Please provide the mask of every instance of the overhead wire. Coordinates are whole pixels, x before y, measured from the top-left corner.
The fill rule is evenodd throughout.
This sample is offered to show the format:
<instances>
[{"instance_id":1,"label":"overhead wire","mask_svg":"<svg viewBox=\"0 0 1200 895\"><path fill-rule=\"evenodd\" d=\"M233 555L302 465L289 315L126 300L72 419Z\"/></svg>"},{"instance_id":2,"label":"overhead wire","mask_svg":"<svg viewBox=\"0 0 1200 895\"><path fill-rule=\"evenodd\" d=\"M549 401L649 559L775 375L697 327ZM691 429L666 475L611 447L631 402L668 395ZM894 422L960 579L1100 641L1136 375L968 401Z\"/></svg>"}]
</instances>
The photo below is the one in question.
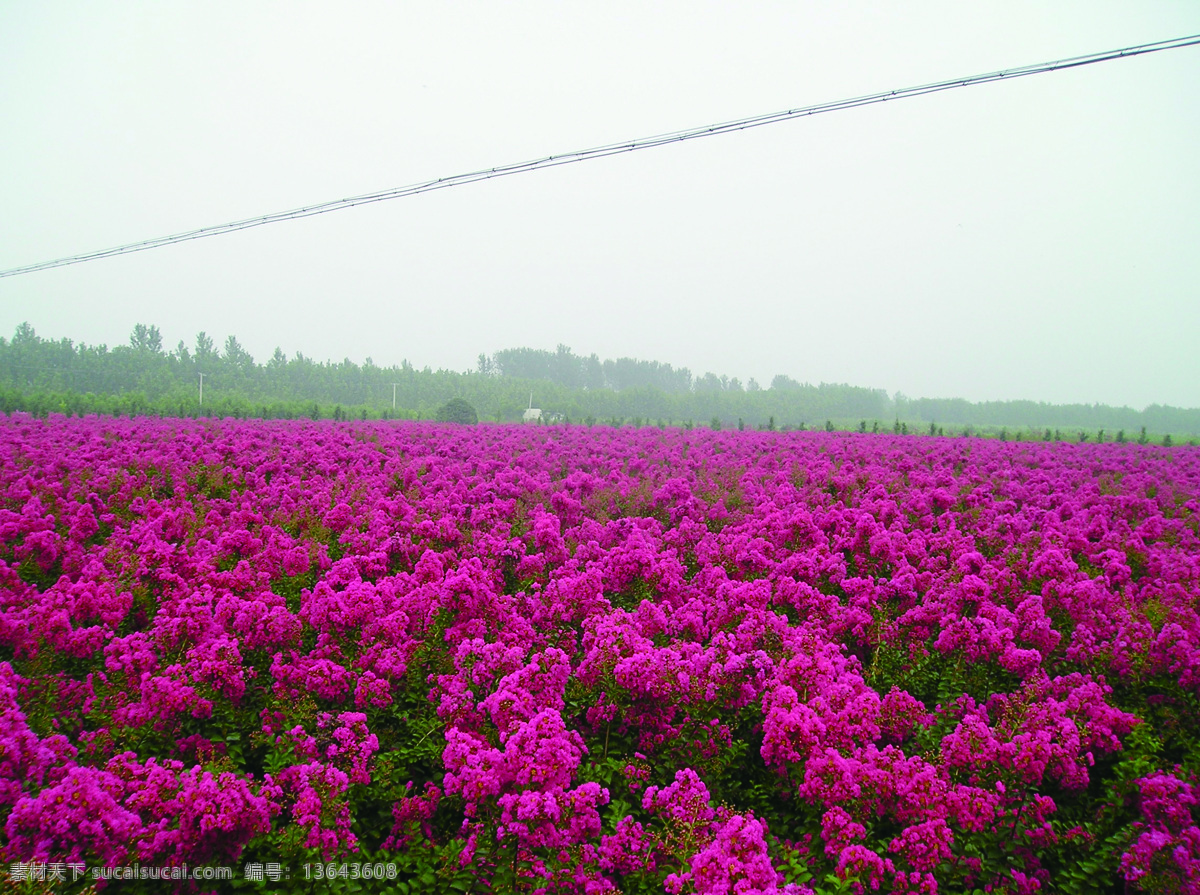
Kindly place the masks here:
<instances>
[{"instance_id":1,"label":"overhead wire","mask_svg":"<svg viewBox=\"0 0 1200 895\"><path fill-rule=\"evenodd\" d=\"M980 84L1081 67L1098 63L1200 44L1200 34L931 83L791 109L547 156L522 162L512 163L365 194L235 221L0 271L0 277L8 277L151 249L186 241L224 234L287 220L293 220L366 204L464 185L489 179L585 161L680 142L760 127L788 120Z\"/></svg>"}]
</instances>

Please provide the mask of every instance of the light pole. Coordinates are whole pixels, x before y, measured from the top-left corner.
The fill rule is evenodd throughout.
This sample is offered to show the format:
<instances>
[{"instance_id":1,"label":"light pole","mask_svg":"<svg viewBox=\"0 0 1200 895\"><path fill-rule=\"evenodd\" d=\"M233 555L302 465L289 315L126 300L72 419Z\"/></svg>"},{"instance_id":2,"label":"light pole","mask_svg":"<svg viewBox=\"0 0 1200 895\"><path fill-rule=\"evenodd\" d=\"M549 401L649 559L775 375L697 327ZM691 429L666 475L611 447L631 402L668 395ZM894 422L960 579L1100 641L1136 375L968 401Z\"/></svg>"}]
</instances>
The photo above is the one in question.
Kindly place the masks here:
<instances>
[{"instance_id":1,"label":"light pole","mask_svg":"<svg viewBox=\"0 0 1200 895\"><path fill-rule=\"evenodd\" d=\"M199 372L199 404L202 408L203 402L203 382L204 374Z\"/></svg>"},{"instance_id":2,"label":"light pole","mask_svg":"<svg viewBox=\"0 0 1200 895\"><path fill-rule=\"evenodd\" d=\"M395 410L396 408L396 391L398 383L393 382L393 404L392 409Z\"/></svg>"}]
</instances>

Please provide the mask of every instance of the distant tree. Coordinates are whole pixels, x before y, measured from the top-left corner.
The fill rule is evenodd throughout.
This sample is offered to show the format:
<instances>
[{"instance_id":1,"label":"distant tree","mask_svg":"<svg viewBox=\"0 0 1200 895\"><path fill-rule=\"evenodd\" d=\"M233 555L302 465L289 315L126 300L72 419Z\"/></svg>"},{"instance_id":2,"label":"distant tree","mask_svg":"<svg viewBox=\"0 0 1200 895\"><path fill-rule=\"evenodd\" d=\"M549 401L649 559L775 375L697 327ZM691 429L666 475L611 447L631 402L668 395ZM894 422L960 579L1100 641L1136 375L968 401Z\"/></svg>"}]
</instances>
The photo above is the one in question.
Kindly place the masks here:
<instances>
[{"instance_id":1,"label":"distant tree","mask_svg":"<svg viewBox=\"0 0 1200 895\"><path fill-rule=\"evenodd\" d=\"M26 321L18 325L14 333L12 343L14 346L38 344L41 340L37 335L33 326Z\"/></svg>"},{"instance_id":2,"label":"distant tree","mask_svg":"<svg viewBox=\"0 0 1200 895\"><path fill-rule=\"evenodd\" d=\"M861 420L858 429L859 433L866 433L867 429L867 424L866 420Z\"/></svg>"},{"instance_id":3,"label":"distant tree","mask_svg":"<svg viewBox=\"0 0 1200 895\"><path fill-rule=\"evenodd\" d=\"M437 421L443 422L473 425L479 421L475 408L463 398L452 398L437 409L435 417Z\"/></svg>"},{"instance_id":4,"label":"distant tree","mask_svg":"<svg viewBox=\"0 0 1200 895\"><path fill-rule=\"evenodd\" d=\"M157 354L162 352L162 336L157 326L148 326L138 323L131 334L130 343L135 350Z\"/></svg>"},{"instance_id":5,"label":"distant tree","mask_svg":"<svg viewBox=\"0 0 1200 895\"><path fill-rule=\"evenodd\" d=\"M1147 428L1142 425L1140 434L1137 440L1138 445L1143 445L1147 444L1149 440L1147 434Z\"/></svg>"},{"instance_id":6,"label":"distant tree","mask_svg":"<svg viewBox=\"0 0 1200 895\"><path fill-rule=\"evenodd\" d=\"M937 428L935 422L931 422L929 429L929 435L933 436L937 434Z\"/></svg>"},{"instance_id":7,"label":"distant tree","mask_svg":"<svg viewBox=\"0 0 1200 895\"><path fill-rule=\"evenodd\" d=\"M224 348L224 355L226 360L235 366L244 369L254 366L254 360L250 353L243 347L235 336L231 334L227 337Z\"/></svg>"},{"instance_id":8,"label":"distant tree","mask_svg":"<svg viewBox=\"0 0 1200 895\"><path fill-rule=\"evenodd\" d=\"M497 350L492 356L492 363L501 376L526 379L551 379L551 353L545 350L525 348Z\"/></svg>"},{"instance_id":9,"label":"distant tree","mask_svg":"<svg viewBox=\"0 0 1200 895\"><path fill-rule=\"evenodd\" d=\"M1120 444L1125 444L1126 440L1125 434L1123 429L1118 431L1116 438L1116 442Z\"/></svg>"},{"instance_id":10,"label":"distant tree","mask_svg":"<svg viewBox=\"0 0 1200 895\"><path fill-rule=\"evenodd\" d=\"M743 418L739 417L738 422L738 431L745 431L745 423Z\"/></svg>"},{"instance_id":11,"label":"distant tree","mask_svg":"<svg viewBox=\"0 0 1200 895\"><path fill-rule=\"evenodd\" d=\"M213 340L203 330L197 334L195 348L196 357L198 361L203 361L215 359L218 355Z\"/></svg>"},{"instance_id":12,"label":"distant tree","mask_svg":"<svg viewBox=\"0 0 1200 895\"><path fill-rule=\"evenodd\" d=\"M713 416L710 422L710 428L714 431L720 431L722 427L721 419L717 416Z\"/></svg>"},{"instance_id":13,"label":"distant tree","mask_svg":"<svg viewBox=\"0 0 1200 895\"><path fill-rule=\"evenodd\" d=\"M1173 442L1170 434L1166 434L1163 439L1162 444L1165 447L1171 447Z\"/></svg>"},{"instance_id":14,"label":"distant tree","mask_svg":"<svg viewBox=\"0 0 1200 895\"><path fill-rule=\"evenodd\" d=\"M597 354L593 353L581 361L583 381L583 388L592 391L603 389L606 385L603 365Z\"/></svg>"},{"instance_id":15,"label":"distant tree","mask_svg":"<svg viewBox=\"0 0 1200 895\"><path fill-rule=\"evenodd\" d=\"M834 431L834 426L831 421L827 419L825 425L825 432L830 433Z\"/></svg>"},{"instance_id":16,"label":"distant tree","mask_svg":"<svg viewBox=\"0 0 1200 895\"><path fill-rule=\"evenodd\" d=\"M554 354L550 361L552 380L571 389L582 387L583 383L583 366L580 358L576 357L567 345L559 343Z\"/></svg>"}]
</instances>

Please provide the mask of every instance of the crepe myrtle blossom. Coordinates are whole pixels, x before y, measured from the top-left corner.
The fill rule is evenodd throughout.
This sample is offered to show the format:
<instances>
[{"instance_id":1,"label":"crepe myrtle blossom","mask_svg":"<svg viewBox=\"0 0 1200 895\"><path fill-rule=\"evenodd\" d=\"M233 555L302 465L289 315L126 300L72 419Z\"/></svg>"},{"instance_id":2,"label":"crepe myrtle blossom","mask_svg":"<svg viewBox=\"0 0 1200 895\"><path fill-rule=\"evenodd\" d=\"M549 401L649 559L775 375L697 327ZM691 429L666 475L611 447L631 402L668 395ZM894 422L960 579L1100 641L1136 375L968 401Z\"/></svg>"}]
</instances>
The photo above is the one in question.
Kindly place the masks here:
<instances>
[{"instance_id":1,"label":"crepe myrtle blossom","mask_svg":"<svg viewBox=\"0 0 1200 895\"><path fill-rule=\"evenodd\" d=\"M294 863L402 850L415 866L488 891L514 885L565 892L796 893L832 886L856 892L1061 891L1090 871L1097 886L1118 874L1133 892L1200 892L1197 784L1200 682L1200 450L1128 444L1079 444L836 433L294 421L33 418L18 413L0 419L0 847L5 861L234 862L243 852L281 854Z\"/></svg>"}]
</instances>

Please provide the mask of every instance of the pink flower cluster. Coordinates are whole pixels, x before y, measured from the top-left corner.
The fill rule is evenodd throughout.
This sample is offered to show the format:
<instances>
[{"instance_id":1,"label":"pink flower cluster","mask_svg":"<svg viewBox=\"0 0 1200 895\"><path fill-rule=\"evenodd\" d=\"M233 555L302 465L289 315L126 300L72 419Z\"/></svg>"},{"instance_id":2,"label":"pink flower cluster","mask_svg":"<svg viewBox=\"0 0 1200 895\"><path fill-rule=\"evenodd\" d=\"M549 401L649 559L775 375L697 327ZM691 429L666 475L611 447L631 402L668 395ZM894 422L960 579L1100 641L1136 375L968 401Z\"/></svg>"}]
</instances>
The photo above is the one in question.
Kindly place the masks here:
<instances>
[{"instance_id":1,"label":"pink flower cluster","mask_svg":"<svg viewBox=\"0 0 1200 895\"><path fill-rule=\"evenodd\" d=\"M1128 445L1036 444L858 435L355 423L35 419L0 419L0 848L9 860L211 861L269 848L326 859L358 849L401 849L490 884L601 894L637 877L673 892L808 895L832 877L854 892L1055 891L1079 868L1150 891L1200 891L1196 742L1200 742L1200 451Z\"/></svg>"},{"instance_id":2,"label":"pink flower cluster","mask_svg":"<svg viewBox=\"0 0 1200 895\"><path fill-rule=\"evenodd\" d=\"M1138 835L1133 847L1121 857L1125 880L1137 883L1149 883L1160 891L1176 891L1184 895L1197 895L1200 891L1200 807L1200 787L1180 779L1172 773L1156 772L1137 781L1144 821L1137 824Z\"/></svg>"}]
</instances>

